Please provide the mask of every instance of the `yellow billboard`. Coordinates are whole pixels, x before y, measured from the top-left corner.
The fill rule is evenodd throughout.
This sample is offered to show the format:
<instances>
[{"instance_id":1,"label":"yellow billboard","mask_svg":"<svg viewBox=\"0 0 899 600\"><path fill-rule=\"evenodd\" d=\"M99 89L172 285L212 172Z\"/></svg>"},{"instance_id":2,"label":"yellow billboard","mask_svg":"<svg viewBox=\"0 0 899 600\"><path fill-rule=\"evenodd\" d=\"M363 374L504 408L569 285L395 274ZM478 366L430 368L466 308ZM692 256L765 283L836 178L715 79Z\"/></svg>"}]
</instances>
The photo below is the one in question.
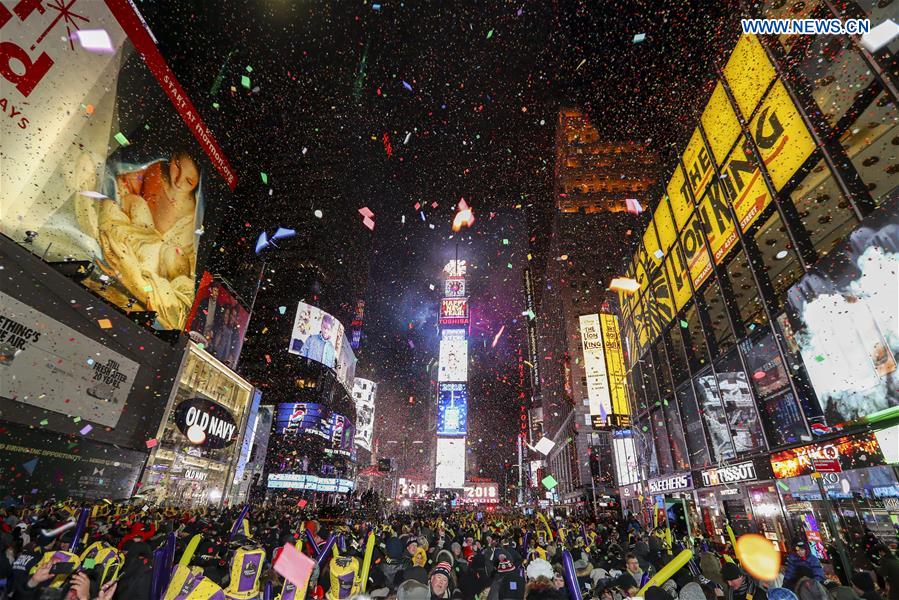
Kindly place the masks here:
<instances>
[{"instance_id":1,"label":"yellow billboard","mask_svg":"<svg viewBox=\"0 0 899 600\"><path fill-rule=\"evenodd\" d=\"M688 219L693 207L691 202L688 197L685 188L686 184L683 172L679 165L676 165L673 173L667 187L667 191L676 226L678 231L682 229Z\"/></svg>"},{"instance_id":2,"label":"yellow billboard","mask_svg":"<svg viewBox=\"0 0 899 600\"><path fill-rule=\"evenodd\" d=\"M617 316L600 312L600 325L605 355L613 415L629 416L629 408L626 381L626 372L624 361L622 343ZM612 425L622 424L620 420L615 424L615 419L610 416Z\"/></svg>"},{"instance_id":3,"label":"yellow billboard","mask_svg":"<svg viewBox=\"0 0 899 600\"><path fill-rule=\"evenodd\" d=\"M656 208L653 218L662 251L667 255L676 238L676 231L667 199L663 197Z\"/></svg>"},{"instance_id":4,"label":"yellow billboard","mask_svg":"<svg viewBox=\"0 0 899 600\"><path fill-rule=\"evenodd\" d=\"M694 193L694 197L698 196L698 191L702 190L713 175L713 166L707 150L701 136L700 130L697 126L693 133L682 156L682 161L691 189Z\"/></svg>"},{"instance_id":5,"label":"yellow billboard","mask_svg":"<svg viewBox=\"0 0 899 600\"><path fill-rule=\"evenodd\" d=\"M717 82L710 99L701 116L701 125L717 165L721 165L724 159L741 133L740 125L735 114L721 82Z\"/></svg>"},{"instance_id":6,"label":"yellow billboard","mask_svg":"<svg viewBox=\"0 0 899 600\"><path fill-rule=\"evenodd\" d=\"M750 133L755 141L763 161L776 190L780 191L814 151L816 146L814 141L782 82L778 81L772 88L749 127Z\"/></svg>"},{"instance_id":7,"label":"yellow billboard","mask_svg":"<svg viewBox=\"0 0 899 600\"><path fill-rule=\"evenodd\" d=\"M729 251L736 245L738 238L736 227L731 216L727 198L728 189L723 179L713 178L708 185L702 197L698 211L705 228L706 234L715 264L720 264Z\"/></svg>"},{"instance_id":8,"label":"yellow billboard","mask_svg":"<svg viewBox=\"0 0 899 600\"><path fill-rule=\"evenodd\" d=\"M684 306L691 296L691 291L687 276L686 269L681 267L677 257L678 253L673 251L665 258L665 264L667 276L667 280L671 290L671 295L677 312Z\"/></svg>"},{"instance_id":9,"label":"yellow billboard","mask_svg":"<svg viewBox=\"0 0 899 600\"><path fill-rule=\"evenodd\" d=\"M741 136L740 140L727 160L721 168L722 176L726 175L725 181L731 201L742 231L746 232L757 219L760 214L772 202L772 197L762 175L751 149L747 147L745 137Z\"/></svg>"},{"instance_id":10,"label":"yellow billboard","mask_svg":"<svg viewBox=\"0 0 899 600\"><path fill-rule=\"evenodd\" d=\"M745 119L749 119L753 111L776 75L775 70L757 37L753 35L742 35L739 40L723 70L724 76L735 99L741 113Z\"/></svg>"},{"instance_id":11,"label":"yellow billboard","mask_svg":"<svg viewBox=\"0 0 899 600\"><path fill-rule=\"evenodd\" d=\"M712 268L708 253L706 249L702 235L702 223L694 214L682 232L680 238L683 259L688 268L694 288L698 290L711 273Z\"/></svg>"}]
</instances>

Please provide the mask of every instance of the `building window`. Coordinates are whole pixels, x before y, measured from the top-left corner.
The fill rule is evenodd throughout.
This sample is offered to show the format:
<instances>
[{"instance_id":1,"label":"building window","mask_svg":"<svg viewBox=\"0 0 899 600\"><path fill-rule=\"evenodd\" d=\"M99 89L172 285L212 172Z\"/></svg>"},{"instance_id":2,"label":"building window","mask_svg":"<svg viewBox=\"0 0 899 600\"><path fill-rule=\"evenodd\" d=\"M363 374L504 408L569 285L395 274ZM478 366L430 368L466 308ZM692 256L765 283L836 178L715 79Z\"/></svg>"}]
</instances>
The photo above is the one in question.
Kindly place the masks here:
<instances>
[{"instance_id":1,"label":"building window","mask_svg":"<svg viewBox=\"0 0 899 600\"><path fill-rule=\"evenodd\" d=\"M646 395L647 406L651 409L659 406L659 399L655 376L655 367L651 352L647 352L642 359L642 367L641 371L643 378L643 383Z\"/></svg>"},{"instance_id":2,"label":"building window","mask_svg":"<svg viewBox=\"0 0 899 600\"><path fill-rule=\"evenodd\" d=\"M740 252L730 259L725 267L734 293L732 305L743 326L750 330L766 322L764 314L764 309L758 289L753 279L748 262L744 253Z\"/></svg>"},{"instance_id":3,"label":"building window","mask_svg":"<svg viewBox=\"0 0 899 600\"><path fill-rule=\"evenodd\" d=\"M689 364L692 371L698 371L704 366L708 364L708 349L701 326L698 312L695 303L685 310L684 318L680 323L682 329L685 323L688 326L683 331L685 343L689 360Z\"/></svg>"},{"instance_id":4,"label":"building window","mask_svg":"<svg viewBox=\"0 0 899 600\"><path fill-rule=\"evenodd\" d=\"M727 424L727 418L714 373L709 369L693 378L697 392L700 410L707 428L712 452L713 463L717 463L734 458L736 455Z\"/></svg>"},{"instance_id":5,"label":"building window","mask_svg":"<svg viewBox=\"0 0 899 600\"><path fill-rule=\"evenodd\" d=\"M679 385L689 377L688 361L681 334L681 327L676 323L670 328L669 328L665 335L667 353L669 360L675 385Z\"/></svg>"},{"instance_id":6,"label":"building window","mask_svg":"<svg viewBox=\"0 0 899 600\"><path fill-rule=\"evenodd\" d=\"M881 204L899 184L899 111L887 93L883 91L862 113L843 135L840 140L846 152L867 188L876 204Z\"/></svg>"},{"instance_id":7,"label":"building window","mask_svg":"<svg viewBox=\"0 0 899 600\"><path fill-rule=\"evenodd\" d=\"M748 378L737 351L735 350L716 363L715 369L718 387L734 447L737 453L749 452L764 447L764 440Z\"/></svg>"},{"instance_id":8,"label":"building window","mask_svg":"<svg viewBox=\"0 0 899 600\"><path fill-rule=\"evenodd\" d=\"M831 127L835 128L839 121L862 93L874 80L874 75L855 48L850 36L814 36L802 56L798 58L798 69L806 78L810 92Z\"/></svg>"},{"instance_id":9,"label":"building window","mask_svg":"<svg viewBox=\"0 0 899 600\"><path fill-rule=\"evenodd\" d=\"M728 316L725 304L716 280L711 279L702 294L716 350L715 355L720 355L733 347L735 339Z\"/></svg>"},{"instance_id":10,"label":"building window","mask_svg":"<svg viewBox=\"0 0 899 600\"><path fill-rule=\"evenodd\" d=\"M659 469L661 473L667 473L674 470L673 465L671 443L668 437L664 421L664 417L661 410L656 409L651 412L652 428L654 441L659 465Z\"/></svg>"},{"instance_id":11,"label":"building window","mask_svg":"<svg viewBox=\"0 0 899 600\"><path fill-rule=\"evenodd\" d=\"M792 193L791 197L804 227L808 232L815 248L820 256L826 255L857 225L858 221L848 199L842 194L833 175L822 159L811 171Z\"/></svg>"},{"instance_id":12,"label":"building window","mask_svg":"<svg viewBox=\"0 0 899 600\"><path fill-rule=\"evenodd\" d=\"M760 253L763 264L775 293L775 299L780 307L783 303L787 289L795 283L803 273L798 255L789 238L779 213L775 211L761 226L753 236Z\"/></svg>"},{"instance_id":13,"label":"building window","mask_svg":"<svg viewBox=\"0 0 899 600\"><path fill-rule=\"evenodd\" d=\"M696 468L707 466L710 462L702 420L693 388L689 381L677 389L676 396L684 428L684 436L688 450L690 463Z\"/></svg>"},{"instance_id":14,"label":"building window","mask_svg":"<svg viewBox=\"0 0 899 600\"><path fill-rule=\"evenodd\" d=\"M653 359L656 367L656 378L659 390L659 394L660 398L665 398L669 396L673 393L673 386L671 378L670 366L664 346L664 342L660 339L656 344L652 346Z\"/></svg>"},{"instance_id":15,"label":"building window","mask_svg":"<svg viewBox=\"0 0 899 600\"><path fill-rule=\"evenodd\" d=\"M674 396L670 395L662 400L662 410L671 447L672 461L675 470L688 470L690 467L684 433Z\"/></svg>"},{"instance_id":16,"label":"building window","mask_svg":"<svg viewBox=\"0 0 899 600\"><path fill-rule=\"evenodd\" d=\"M639 360L634 366L632 370L632 374L634 384L633 389L635 393L635 404L636 412L639 414L647 410L646 398L642 375L642 370Z\"/></svg>"},{"instance_id":17,"label":"building window","mask_svg":"<svg viewBox=\"0 0 899 600\"><path fill-rule=\"evenodd\" d=\"M790 377L770 329L766 327L751 333L748 339L741 342L740 346L749 374L749 380L757 400L761 420L771 448L799 442L808 432L804 423L803 415L790 384Z\"/></svg>"}]
</instances>

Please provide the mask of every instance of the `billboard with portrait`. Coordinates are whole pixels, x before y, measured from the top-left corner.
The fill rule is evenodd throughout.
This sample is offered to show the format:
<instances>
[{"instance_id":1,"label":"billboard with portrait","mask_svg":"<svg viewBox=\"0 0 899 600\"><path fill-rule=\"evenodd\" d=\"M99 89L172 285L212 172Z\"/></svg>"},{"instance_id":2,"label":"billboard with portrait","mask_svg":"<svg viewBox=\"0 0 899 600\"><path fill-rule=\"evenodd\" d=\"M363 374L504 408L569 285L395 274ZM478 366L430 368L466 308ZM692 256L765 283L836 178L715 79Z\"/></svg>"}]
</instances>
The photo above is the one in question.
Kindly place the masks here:
<instances>
[{"instance_id":1,"label":"billboard with portrait","mask_svg":"<svg viewBox=\"0 0 899 600\"><path fill-rule=\"evenodd\" d=\"M893 198L869 215L847 239L814 265L787 293L791 319L798 325L795 337L807 372L828 425L833 426L899 409L899 312L899 286L896 281L899 268L899 198Z\"/></svg>"},{"instance_id":2,"label":"billboard with portrait","mask_svg":"<svg viewBox=\"0 0 899 600\"><path fill-rule=\"evenodd\" d=\"M4 103L18 113L15 118L0 119L0 142L5 159L0 174L0 211L3 215L2 232L20 243L24 242L49 261L80 260L89 265L83 284L123 310L155 312L155 326L162 329L183 329L194 298L196 273L203 260L204 213L208 213L237 181L235 175L213 137L162 58L140 16L128 0L67 1L65 11L37 9L39 2L3 17L4 41L0 61L18 66L0 70Z\"/></svg>"},{"instance_id":3,"label":"billboard with portrait","mask_svg":"<svg viewBox=\"0 0 899 600\"><path fill-rule=\"evenodd\" d=\"M354 381L353 398L356 410L356 421L355 444L370 452L372 441L374 425L375 407L377 391L377 384L372 381L357 377Z\"/></svg>"},{"instance_id":4,"label":"billboard with portrait","mask_svg":"<svg viewBox=\"0 0 899 600\"><path fill-rule=\"evenodd\" d=\"M438 391L437 434L443 436L463 436L467 434L467 421L468 387L466 383L439 383Z\"/></svg>"},{"instance_id":5,"label":"billboard with portrait","mask_svg":"<svg viewBox=\"0 0 899 600\"><path fill-rule=\"evenodd\" d=\"M210 273L204 272L187 325L186 329L202 336L205 349L230 368L236 369L250 317L250 313L222 282L214 280Z\"/></svg>"},{"instance_id":6,"label":"billboard with portrait","mask_svg":"<svg viewBox=\"0 0 899 600\"><path fill-rule=\"evenodd\" d=\"M354 448L355 428L350 419L343 415L336 413L332 413L329 422L329 437L331 445L331 449L337 453L349 456L354 454Z\"/></svg>"},{"instance_id":7,"label":"billboard with portrait","mask_svg":"<svg viewBox=\"0 0 899 600\"><path fill-rule=\"evenodd\" d=\"M316 307L299 301L295 317L288 351L292 353L320 363L336 371L338 378L348 391L352 391L352 382L355 375L356 359L342 324L333 316Z\"/></svg>"}]
</instances>

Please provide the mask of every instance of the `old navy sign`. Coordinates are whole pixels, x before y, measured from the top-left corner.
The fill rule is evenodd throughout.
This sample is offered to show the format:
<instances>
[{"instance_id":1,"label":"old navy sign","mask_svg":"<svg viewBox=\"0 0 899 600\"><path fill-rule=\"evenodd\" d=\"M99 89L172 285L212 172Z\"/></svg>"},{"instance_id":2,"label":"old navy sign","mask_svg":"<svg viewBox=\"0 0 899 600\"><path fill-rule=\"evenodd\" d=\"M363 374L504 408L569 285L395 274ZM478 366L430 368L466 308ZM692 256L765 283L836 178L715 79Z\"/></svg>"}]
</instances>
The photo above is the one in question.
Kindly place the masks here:
<instances>
[{"instance_id":1,"label":"old navy sign","mask_svg":"<svg viewBox=\"0 0 899 600\"><path fill-rule=\"evenodd\" d=\"M203 446L210 448L223 448L234 442L236 435L237 425L232 415L224 406L203 398L190 398L180 403L175 410L175 421L178 428L185 436L192 445Z\"/></svg>"},{"instance_id":2,"label":"old navy sign","mask_svg":"<svg viewBox=\"0 0 899 600\"><path fill-rule=\"evenodd\" d=\"M650 494L687 490L693 487L692 476L690 473L687 473L649 480L648 484Z\"/></svg>"},{"instance_id":3,"label":"old navy sign","mask_svg":"<svg viewBox=\"0 0 899 600\"><path fill-rule=\"evenodd\" d=\"M751 460L746 462L703 470L701 474L704 486L708 487L726 484L737 483L747 481L753 481L757 479L757 475L755 466Z\"/></svg>"}]
</instances>

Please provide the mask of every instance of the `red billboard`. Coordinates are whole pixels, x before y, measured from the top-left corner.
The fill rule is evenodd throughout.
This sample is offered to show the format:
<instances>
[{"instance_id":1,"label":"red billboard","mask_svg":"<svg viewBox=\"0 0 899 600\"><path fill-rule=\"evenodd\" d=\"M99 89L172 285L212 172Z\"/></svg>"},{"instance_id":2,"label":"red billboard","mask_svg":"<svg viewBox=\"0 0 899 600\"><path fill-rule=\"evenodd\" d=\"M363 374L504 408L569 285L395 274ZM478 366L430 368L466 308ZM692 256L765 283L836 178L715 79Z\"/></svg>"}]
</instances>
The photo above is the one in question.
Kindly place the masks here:
<instances>
[{"instance_id":1,"label":"red billboard","mask_svg":"<svg viewBox=\"0 0 899 600\"><path fill-rule=\"evenodd\" d=\"M829 442L809 445L774 453L770 456L774 476L778 479L812 474L819 465L819 472L836 472L881 465L885 464L884 456L875 435L871 432L853 436L847 436L835 439Z\"/></svg>"}]
</instances>

